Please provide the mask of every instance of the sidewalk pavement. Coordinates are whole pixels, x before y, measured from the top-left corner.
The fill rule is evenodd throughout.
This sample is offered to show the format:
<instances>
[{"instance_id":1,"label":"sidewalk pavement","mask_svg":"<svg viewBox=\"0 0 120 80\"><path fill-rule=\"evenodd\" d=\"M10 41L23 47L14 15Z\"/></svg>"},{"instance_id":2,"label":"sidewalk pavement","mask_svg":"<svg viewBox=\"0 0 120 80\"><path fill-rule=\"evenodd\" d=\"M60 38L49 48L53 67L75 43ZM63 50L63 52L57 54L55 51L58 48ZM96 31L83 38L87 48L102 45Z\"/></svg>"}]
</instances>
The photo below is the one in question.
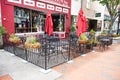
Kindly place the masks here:
<instances>
[{"instance_id":1,"label":"sidewalk pavement","mask_svg":"<svg viewBox=\"0 0 120 80\"><path fill-rule=\"evenodd\" d=\"M97 50L96 52L91 52L86 54L86 56L80 56L74 59L72 63L69 64L67 63L62 64L53 68L51 72L47 74L41 73L40 70L41 68L34 65L28 62L29 63L23 63L21 58L15 56L11 56L10 53L2 50L1 52L0 50L0 75L7 74L8 74L15 80L120 80L120 44L112 44L107 50L100 52L102 51Z\"/></svg>"},{"instance_id":2,"label":"sidewalk pavement","mask_svg":"<svg viewBox=\"0 0 120 80\"><path fill-rule=\"evenodd\" d=\"M9 74L13 79L14 80L55 80L57 78L61 76L61 74L52 69L51 72L47 73L48 74L43 73L39 70L43 69L39 67L34 65L35 64L28 63L30 62L25 63L24 60L16 56L10 55L12 54L8 52L3 50L0 50L0 75L2 75Z\"/></svg>"},{"instance_id":3,"label":"sidewalk pavement","mask_svg":"<svg viewBox=\"0 0 120 80\"><path fill-rule=\"evenodd\" d=\"M114 44L110 46L109 46L107 50L100 52L102 51L98 50L95 52L91 52L86 54L86 56L80 56L74 59L73 62L74 63L68 64L64 63L64 64L54 67L54 69L62 74L62 76L55 80L120 80L120 44Z\"/></svg>"}]
</instances>

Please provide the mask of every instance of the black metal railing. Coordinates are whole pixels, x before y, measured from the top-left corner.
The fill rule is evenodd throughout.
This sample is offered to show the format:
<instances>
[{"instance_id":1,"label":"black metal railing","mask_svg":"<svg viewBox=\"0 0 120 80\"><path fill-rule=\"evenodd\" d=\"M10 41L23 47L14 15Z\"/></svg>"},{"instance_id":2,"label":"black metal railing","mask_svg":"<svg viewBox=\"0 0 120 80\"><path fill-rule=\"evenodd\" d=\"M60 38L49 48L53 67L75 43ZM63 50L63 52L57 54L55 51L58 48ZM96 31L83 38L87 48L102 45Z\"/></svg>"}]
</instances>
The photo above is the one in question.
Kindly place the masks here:
<instances>
[{"instance_id":1,"label":"black metal railing","mask_svg":"<svg viewBox=\"0 0 120 80\"><path fill-rule=\"evenodd\" d=\"M21 38L21 42L18 46L18 44L14 44L10 42L9 42L8 38L9 40L9 34L8 36L7 34L3 36L4 48L7 51L27 61L32 63L45 69L46 70L57 65L64 63L79 56L81 54L80 47L81 47L77 42L78 38L76 37L68 37L65 39L61 39L57 37L52 36L50 37L44 37L40 35L36 35L36 38L39 43L41 43L41 44L40 48L35 49L31 48L27 48L24 46L25 40L26 42L26 38L25 36L19 37ZM110 43L111 45L112 40L111 38L109 45ZM84 47L82 50L83 51Z\"/></svg>"},{"instance_id":2,"label":"black metal railing","mask_svg":"<svg viewBox=\"0 0 120 80\"><path fill-rule=\"evenodd\" d=\"M73 40L70 40L70 38L65 39L61 39L57 37L46 37L46 38L37 36L37 41L41 43L41 47L37 49L29 48L25 48L24 44L25 40L25 37L21 37L21 39L22 39L20 44L18 45L14 44L10 42L9 41L7 36L4 36L4 41L3 39L4 45L4 49L9 52L10 52L23 59L32 63L45 69L48 69L52 67L68 61L74 58L74 56L72 56L72 50L75 48L73 48L75 44ZM71 46L73 47L70 47Z\"/></svg>"}]
</instances>

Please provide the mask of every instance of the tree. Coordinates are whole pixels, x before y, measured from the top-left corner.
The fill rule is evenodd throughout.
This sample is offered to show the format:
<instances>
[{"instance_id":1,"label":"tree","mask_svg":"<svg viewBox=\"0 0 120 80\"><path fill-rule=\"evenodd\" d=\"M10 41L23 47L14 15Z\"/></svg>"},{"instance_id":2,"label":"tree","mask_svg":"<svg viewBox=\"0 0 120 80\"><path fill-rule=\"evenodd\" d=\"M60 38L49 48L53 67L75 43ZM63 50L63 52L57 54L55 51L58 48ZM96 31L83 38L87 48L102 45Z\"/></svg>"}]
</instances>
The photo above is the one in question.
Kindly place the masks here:
<instances>
[{"instance_id":1,"label":"tree","mask_svg":"<svg viewBox=\"0 0 120 80\"><path fill-rule=\"evenodd\" d=\"M110 33L112 32L112 28L113 24L118 16L118 10L117 10L119 6L120 2L120 0L92 0L95 1L99 1L100 3L101 4L106 6L108 10L111 20L110 21L109 27Z\"/></svg>"}]
</instances>

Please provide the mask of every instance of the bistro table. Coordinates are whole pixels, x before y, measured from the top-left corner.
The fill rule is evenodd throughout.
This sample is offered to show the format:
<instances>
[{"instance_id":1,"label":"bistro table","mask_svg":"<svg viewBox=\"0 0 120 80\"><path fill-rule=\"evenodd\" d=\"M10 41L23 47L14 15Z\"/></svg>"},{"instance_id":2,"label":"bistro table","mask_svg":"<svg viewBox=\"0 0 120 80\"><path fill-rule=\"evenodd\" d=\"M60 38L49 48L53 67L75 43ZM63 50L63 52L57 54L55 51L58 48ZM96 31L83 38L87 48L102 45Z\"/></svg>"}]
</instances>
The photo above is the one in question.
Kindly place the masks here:
<instances>
[{"instance_id":1,"label":"bistro table","mask_svg":"<svg viewBox=\"0 0 120 80\"><path fill-rule=\"evenodd\" d=\"M102 38L104 39L100 39L101 44L104 50L107 48L108 50L108 44L110 40L111 39Z\"/></svg>"},{"instance_id":2,"label":"bistro table","mask_svg":"<svg viewBox=\"0 0 120 80\"><path fill-rule=\"evenodd\" d=\"M86 52L86 45L87 41L81 42L78 41L79 47L79 51L82 55L83 54Z\"/></svg>"}]
</instances>

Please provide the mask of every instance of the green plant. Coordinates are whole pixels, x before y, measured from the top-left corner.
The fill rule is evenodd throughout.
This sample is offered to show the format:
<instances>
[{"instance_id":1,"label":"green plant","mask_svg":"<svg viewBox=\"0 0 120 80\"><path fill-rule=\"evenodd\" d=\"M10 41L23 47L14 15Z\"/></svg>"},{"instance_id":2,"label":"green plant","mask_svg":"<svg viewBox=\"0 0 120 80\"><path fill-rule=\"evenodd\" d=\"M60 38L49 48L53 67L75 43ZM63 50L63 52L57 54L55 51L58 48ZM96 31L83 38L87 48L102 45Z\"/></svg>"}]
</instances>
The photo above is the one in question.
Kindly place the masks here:
<instances>
[{"instance_id":1,"label":"green plant","mask_svg":"<svg viewBox=\"0 0 120 80\"><path fill-rule=\"evenodd\" d=\"M0 26L0 36L1 36L6 33L6 31L3 26Z\"/></svg>"},{"instance_id":2,"label":"green plant","mask_svg":"<svg viewBox=\"0 0 120 80\"><path fill-rule=\"evenodd\" d=\"M106 34L106 31L104 30L100 33L102 34Z\"/></svg>"},{"instance_id":3,"label":"green plant","mask_svg":"<svg viewBox=\"0 0 120 80\"><path fill-rule=\"evenodd\" d=\"M19 37L18 37L14 34L10 34L9 41L13 43L20 43L20 41L21 41Z\"/></svg>"},{"instance_id":4,"label":"green plant","mask_svg":"<svg viewBox=\"0 0 120 80\"><path fill-rule=\"evenodd\" d=\"M95 31L92 29L91 28L89 35L88 34L88 39L89 39L87 44L90 44L97 43L97 41L95 35Z\"/></svg>"},{"instance_id":5,"label":"green plant","mask_svg":"<svg viewBox=\"0 0 120 80\"><path fill-rule=\"evenodd\" d=\"M92 29L91 28L90 33L94 33L96 32Z\"/></svg>"},{"instance_id":6,"label":"green plant","mask_svg":"<svg viewBox=\"0 0 120 80\"><path fill-rule=\"evenodd\" d=\"M83 33L82 33L79 38L79 40L87 40L87 38L85 34Z\"/></svg>"},{"instance_id":7,"label":"green plant","mask_svg":"<svg viewBox=\"0 0 120 80\"><path fill-rule=\"evenodd\" d=\"M33 37L28 36L30 37L27 37L26 42L33 44L35 44L37 42L35 37L31 36Z\"/></svg>"},{"instance_id":8,"label":"green plant","mask_svg":"<svg viewBox=\"0 0 120 80\"><path fill-rule=\"evenodd\" d=\"M58 25L58 28L62 28L62 24L60 22Z\"/></svg>"},{"instance_id":9,"label":"green plant","mask_svg":"<svg viewBox=\"0 0 120 80\"><path fill-rule=\"evenodd\" d=\"M75 25L73 25L70 27L70 31L73 32L76 30Z\"/></svg>"},{"instance_id":10,"label":"green plant","mask_svg":"<svg viewBox=\"0 0 120 80\"><path fill-rule=\"evenodd\" d=\"M28 36L25 43L25 47L28 48L40 48L40 44L41 43L37 42L36 38L32 36L33 37Z\"/></svg>"},{"instance_id":11,"label":"green plant","mask_svg":"<svg viewBox=\"0 0 120 80\"><path fill-rule=\"evenodd\" d=\"M63 28L62 23L59 23L58 26L59 30Z\"/></svg>"}]
</instances>

